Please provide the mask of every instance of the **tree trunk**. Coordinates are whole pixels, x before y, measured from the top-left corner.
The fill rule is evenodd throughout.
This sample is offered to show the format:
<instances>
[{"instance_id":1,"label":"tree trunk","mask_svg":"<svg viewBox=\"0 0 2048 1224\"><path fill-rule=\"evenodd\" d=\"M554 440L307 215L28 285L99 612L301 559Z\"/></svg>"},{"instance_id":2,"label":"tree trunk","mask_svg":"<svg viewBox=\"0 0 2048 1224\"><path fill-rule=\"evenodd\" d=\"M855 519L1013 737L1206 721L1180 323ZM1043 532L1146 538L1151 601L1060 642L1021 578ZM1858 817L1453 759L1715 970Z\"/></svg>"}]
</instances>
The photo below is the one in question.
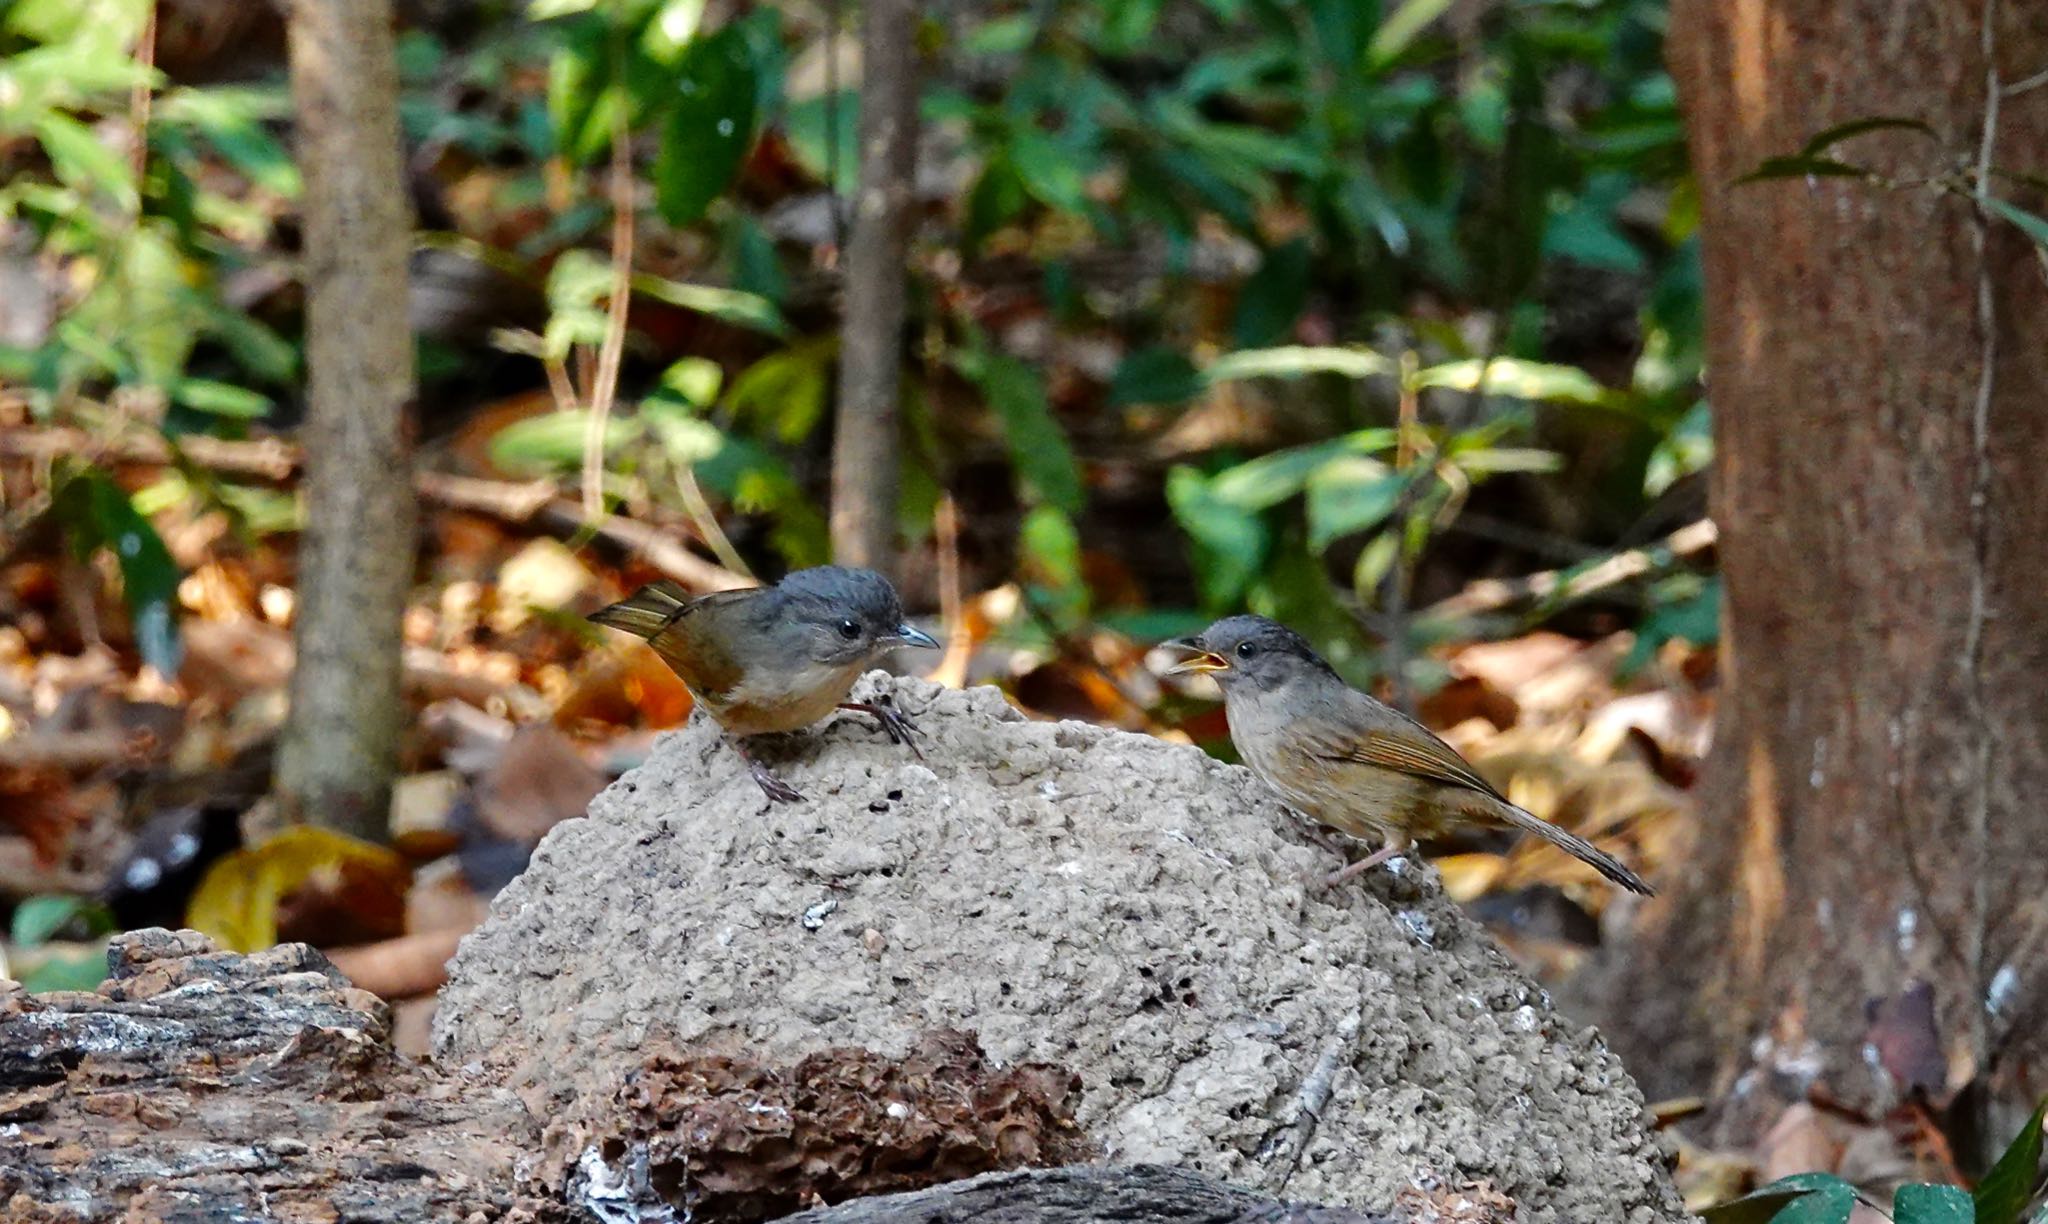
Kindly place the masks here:
<instances>
[{"instance_id":1,"label":"tree trunk","mask_svg":"<svg viewBox=\"0 0 2048 1224\"><path fill-rule=\"evenodd\" d=\"M2038 253L2021 233L1955 193L1826 177L1734 184L1766 157L1793 151L1829 126L1877 115L1924 120L1934 132L1874 131L1829 151L1898 179L1989 166L2038 174L2048 167L2048 88L1998 98L1998 88L2048 66L2048 16L2020 3L1901 5L1891 0L1673 0L1669 44L1701 188L1716 459L1714 490L1725 584L1722 699L1693 869L1630 962L1639 978L1616 1014L1639 1071L1718 1076L1740 1133L1769 1121L1770 1100L1818 1092L1879 1112L1917 1085L1936 1097L1988 1073L2009 1096L2040 1093L2025 1060L2041 1049L2048 970L2048 684L2048 498L2037 469L2048 448L2048 297ZM1684 1035L1699 1039L1674 1069L1670 1053Z\"/></svg>"},{"instance_id":2,"label":"tree trunk","mask_svg":"<svg viewBox=\"0 0 2048 1224\"><path fill-rule=\"evenodd\" d=\"M918 83L915 35L919 7L911 0L868 0L863 27L863 74L859 123L860 183L845 259L844 321L840 356L830 524L835 560L892 573L899 464L897 423L907 255L914 200Z\"/></svg>"},{"instance_id":3,"label":"tree trunk","mask_svg":"<svg viewBox=\"0 0 2048 1224\"><path fill-rule=\"evenodd\" d=\"M413 387L413 350L407 322L406 272L410 226L402 179L391 0L293 0L288 27L300 166L305 174L304 239L309 410L306 426L306 522L298 564L297 660L276 782L288 815L365 837L384 830L400 724L401 615L413 572L416 511L405 415Z\"/></svg>"}]
</instances>

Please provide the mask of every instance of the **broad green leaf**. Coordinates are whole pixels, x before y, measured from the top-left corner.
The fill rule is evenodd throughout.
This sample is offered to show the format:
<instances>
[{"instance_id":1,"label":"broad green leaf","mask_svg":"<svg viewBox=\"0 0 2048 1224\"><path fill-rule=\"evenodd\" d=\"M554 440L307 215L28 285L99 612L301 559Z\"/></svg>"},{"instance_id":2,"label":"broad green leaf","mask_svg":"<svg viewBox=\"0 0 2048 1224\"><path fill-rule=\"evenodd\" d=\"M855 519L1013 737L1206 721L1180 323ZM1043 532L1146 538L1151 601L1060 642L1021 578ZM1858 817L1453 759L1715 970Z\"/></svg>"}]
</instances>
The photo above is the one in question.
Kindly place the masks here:
<instances>
[{"instance_id":1,"label":"broad green leaf","mask_svg":"<svg viewBox=\"0 0 2048 1224\"><path fill-rule=\"evenodd\" d=\"M1956 1187L1932 1185L1909 1185L1898 1188L1894 1196L1893 1224L1972 1224L1975 1218L1972 1200L1969 1194Z\"/></svg>"},{"instance_id":2,"label":"broad green leaf","mask_svg":"<svg viewBox=\"0 0 2048 1224\"><path fill-rule=\"evenodd\" d=\"M1483 446L1457 452L1454 457L1457 466L1465 471L1477 474L1495 474L1507 472L1554 472L1562 467L1562 457L1554 452L1533 448Z\"/></svg>"},{"instance_id":3,"label":"broad green leaf","mask_svg":"<svg viewBox=\"0 0 2048 1224\"><path fill-rule=\"evenodd\" d=\"M2040 1180L2044 1114L2048 1114L2048 1100L2043 1100L2010 1145L1976 1187L1974 1198L1977 1224L2016 1224L2027 1207Z\"/></svg>"},{"instance_id":4,"label":"broad green leaf","mask_svg":"<svg viewBox=\"0 0 2048 1224\"><path fill-rule=\"evenodd\" d=\"M1184 354L1162 345L1133 351L1126 355L1116 370L1109 392L1109 403L1114 406L1137 404L1178 404L1186 401L1202 390L1204 384L1200 374Z\"/></svg>"},{"instance_id":5,"label":"broad green leaf","mask_svg":"<svg viewBox=\"0 0 2048 1224\"><path fill-rule=\"evenodd\" d=\"M1026 189L1043 203L1058 210L1071 213L1082 212L1086 205L1085 178L1072 153L1057 143L1046 133L1034 127L1024 126L1012 132L1008 148L1008 160L1016 169Z\"/></svg>"},{"instance_id":6,"label":"broad green leaf","mask_svg":"<svg viewBox=\"0 0 2048 1224\"><path fill-rule=\"evenodd\" d=\"M518 421L499 430L489 443L492 462L508 471L534 475L544 475L577 468L581 463L591 418L587 409L555 412ZM643 425L638 419L614 415L607 419L604 446L607 453L641 436Z\"/></svg>"},{"instance_id":7,"label":"broad green leaf","mask_svg":"<svg viewBox=\"0 0 2048 1224\"><path fill-rule=\"evenodd\" d=\"M248 389L212 380L185 378L176 383L171 390L171 398L177 403L194 410L212 415L242 420L260 419L272 409L272 402L268 396Z\"/></svg>"},{"instance_id":8,"label":"broad green leaf","mask_svg":"<svg viewBox=\"0 0 2048 1224\"><path fill-rule=\"evenodd\" d=\"M684 405L671 400L651 399L643 403L640 414L671 461L680 468L694 468L716 456L724 446L726 439L719 429Z\"/></svg>"},{"instance_id":9,"label":"broad green leaf","mask_svg":"<svg viewBox=\"0 0 2048 1224\"><path fill-rule=\"evenodd\" d=\"M1415 385L1422 388L1440 388L1471 391L1477 387L1483 367L1485 380L1484 393L1523 399L1599 406L1608 403L1615 395L1590 375L1577 367L1496 357L1488 363L1479 359L1461 360L1423 368L1415 374Z\"/></svg>"},{"instance_id":10,"label":"broad green leaf","mask_svg":"<svg viewBox=\"0 0 2048 1224\"><path fill-rule=\"evenodd\" d=\"M16 906L11 923L10 941L19 949L32 949L42 946L60 933L75 919L85 918L92 933L102 933L111 928L111 919L103 907L83 897L51 894L28 897Z\"/></svg>"},{"instance_id":11,"label":"broad green leaf","mask_svg":"<svg viewBox=\"0 0 2048 1224\"><path fill-rule=\"evenodd\" d=\"M153 525L138 511L126 493L108 477L94 470L72 477L59 495L59 513L81 553L104 547L115 557L123 580L124 601L129 609L136 646L145 663L167 676L176 675L183 655L176 622L178 569Z\"/></svg>"},{"instance_id":12,"label":"broad green leaf","mask_svg":"<svg viewBox=\"0 0 2048 1224\"><path fill-rule=\"evenodd\" d=\"M1372 39L1369 50L1369 62L1377 70L1398 58L1428 26L1450 9L1451 0L1405 0L1386 18Z\"/></svg>"},{"instance_id":13,"label":"broad green leaf","mask_svg":"<svg viewBox=\"0 0 2048 1224\"><path fill-rule=\"evenodd\" d=\"M728 407L736 416L751 417L767 427L780 442L795 443L809 436L824 417L829 391L831 350L828 344L813 342L766 355L736 376L728 393Z\"/></svg>"},{"instance_id":14,"label":"broad green leaf","mask_svg":"<svg viewBox=\"0 0 2048 1224\"><path fill-rule=\"evenodd\" d=\"M591 11L597 7L601 0L528 0L527 17L534 21L542 21Z\"/></svg>"},{"instance_id":15,"label":"broad green leaf","mask_svg":"<svg viewBox=\"0 0 2048 1224\"><path fill-rule=\"evenodd\" d=\"M978 384L1003 426L1005 440L1016 471L1037 500L1073 515L1080 513L1085 504L1085 491L1069 441L1053 415L1043 383L1036 371L1014 357L984 349L963 355L959 362L963 372Z\"/></svg>"},{"instance_id":16,"label":"broad green leaf","mask_svg":"<svg viewBox=\"0 0 2048 1224\"><path fill-rule=\"evenodd\" d=\"M1398 505L1409 477L1386 464L1363 455L1350 454L1331 459L1311 473L1306 484L1306 507L1310 549L1320 553L1340 537L1378 527Z\"/></svg>"},{"instance_id":17,"label":"broad green leaf","mask_svg":"<svg viewBox=\"0 0 2048 1224\"><path fill-rule=\"evenodd\" d=\"M1238 296L1232 326L1234 339L1241 348L1250 349L1273 343L1286 337L1305 308L1311 275L1309 243L1301 238L1267 251L1260 268L1245 283Z\"/></svg>"},{"instance_id":18,"label":"broad green leaf","mask_svg":"<svg viewBox=\"0 0 2048 1224\"><path fill-rule=\"evenodd\" d=\"M698 38L685 50L675 69L655 170L657 207L669 224L681 226L696 221L734 178L752 141L757 93L757 71L744 32L730 25L713 34Z\"/></svg>"},{"instance_id":19,"label":"broad green leaf","mask_svg":"<svg viewBox=\"0 0 2048 1224\"><path fill-rule=\"evenodd\" d=\"M699 408L708 408L716 403L723 379L723 371L719 364L707 358L685 357L671 364L662 374L660 384L664 390L671 392L686 403Z\"/></svg>"},{"instance_id":20,"label":"broad green leaf","mask_svg":"<svg viewBox=\"0 0 2048 1224\"><path fill-rule=\"evenodd\" d=\"M1330 346L1283 346L1263 349L1241 350L1216 359L1202 373L1209 384L1258 377L1276 377L1289 378L1318 373L1331 373L1351 378L1361 378L1394 373L1394 364L1386 358L1368 349Z\"/></svg>"},{"instance_id":21,"label":"broad green leaf","mask_svg":"<svg viewBox=\"0 0 2048 1224\"><path fill-rule=\"evenodd\" d=\"M2025 235L2044 250L2048 250L2048 221L2036 214L2019 208L1997 197L1987 195L1978 197L1982 206L2019 228Z\"/></svg>"},{"instance_id":22,"label":"broad green leaf","mask_svg":"<svg viewBox=\"0 0 2048 1224\"><path fill-rule=\"evenodd\" d=\"M1082 550L1078 534L1070 517L1053 506L1041 505L1028 512L1019 530L1019 544L1024 574L1051 597L1056 615L1069 627L1086 613L1088 600L1082 572Z\"/></svg>"},{"instance_id":23,"label":"broad green leaf","mask_svg":"<svg viewBox=\"0 0 2048 1224\"><path fill-rule=\"evenodd\" d=\"M854 89L840 90L835 103L831 95L821 93L790 103L784 113L784 130L796 160L809 173L841 197L851 197L858 189L860 162L858 138L859 93Z\"/></svg>"},{"instance_id":24,"label":"broad green leaf","mask_svg":"<svg viewBox=\"0 0 2048 1224\"><path fill-rule=\"evenodd\" d=\"M1214 497L1209 479L1196 469L1183 465L1169 470L1165 491L1168 504L1194 546L1197 574L1205 606L1215 611L1235 605L1262 567L1271 543L1268 529L1258 516Z\"/></svg>"},{"instance_id":25,"label":"broad green leaf","mask_svg":"<svg viewBox=\"0 0 2048 1224\"><path fill-rule=\"evenodd\" d=\"M172 89L157 99L155 105L159 122L188 124L250 182L286 198L295 198L302 190L302 177L288 149L263 124L289 117L289 100L276 90L210 87Z\"/></svg>"},{"instance_id":26,"label":"broad green leaf","mask_svg":"<svg viewBox=\"0 0 2048 1224\"><path fill-rule=\"evenodd\" d=\"M41 994L61 991L90 991L96 989L107 977L107 959L103 949L69 955L51 955L22 975L21 984L29 994Z\"/></svg>"},{"instance_id":27,"label":"broad green leaf","mask_svg":"<svg viewBox=\"0 0 2048 1224\"><path fill-rule=\"evenodd\" d=\"M1780 1224L1780 1214L1817 1195L1839 1193L1848 1197L1840 1219L1845 1221L1854 1202L1853 1188L1830 1174L1808 1173L1783 1178L1739 1199L1710 1208L1700 1214L1707 1224ZM1781 1224L1812 1224L1824 1218L1807 1215L1784 1219Z\"/></svg>"},{"instance_id":28,"label":"broad green leaf","mask_svg":"<svg viewBox=\"0 0 2048 1224\"><path fill-rule=\"evenodd\" d=\"M1274 506L1302 491L1310 475L1335 457L1346 454L1364 455L1392 449L1397 437L1392 429L1368 429L1314 444L1275 451L1222 471L1210 481L1210 495L1241 510L1256 511Z\"/></svg>"},{"instance_id":29,"label":"broad green leaf","mask_svg":"<svg viewBox=\"0 0 2048 1224\"><path fill-rule=\"evenodd\" d=\"M684 309L695 311L747 329L778 337L788 335L788 326L776 305L765 297L736 289L684 283L649 274L636 274L630 282L633 290Z\"/></svg>"},{"instance_id":30,"label":"broad green leaf","mask_svg":"<svg viewBox=\"0 0 2048 1224\"><path fill-rule=\"evenodd\" d=\"M698 34L707 0L662 0L648 18L642 31L640 48L653 62L673 65Z\"/></svg>"},{"instance_id":31,"label":"broad green leaf","mask_svg":"<svg viewBox=\"0 0 2048 1224\"><path fill-rule=\"evenodd\" d=\"M132 167L124 157L103 143L90 127L66 115L52 112L42 116L36 123L36 134L60 180L81 191L96 190L112 198L123 211L133 212L140 208L140 200Z\"/></svg>"}]
</instances>

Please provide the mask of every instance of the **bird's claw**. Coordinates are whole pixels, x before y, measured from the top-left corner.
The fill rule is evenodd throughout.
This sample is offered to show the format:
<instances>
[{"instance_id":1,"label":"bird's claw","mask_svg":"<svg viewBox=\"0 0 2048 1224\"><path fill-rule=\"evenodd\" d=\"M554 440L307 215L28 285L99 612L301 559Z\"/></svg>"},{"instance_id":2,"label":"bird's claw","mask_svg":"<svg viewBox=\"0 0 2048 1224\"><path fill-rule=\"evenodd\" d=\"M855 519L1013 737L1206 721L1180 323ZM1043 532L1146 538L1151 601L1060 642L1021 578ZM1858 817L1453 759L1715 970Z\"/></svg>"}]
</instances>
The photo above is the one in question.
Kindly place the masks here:
<instances>
[{"instance_id":1,"label":"bird's claw","mask_svg":"<svg viewBox=\"0 0 2048 1224\"><path fill-rule=\"evenodd\" d=\"M748 772L771 801L787 803L801 802L804 796L792 786L775 775L768 767L749 757L747 761Z\"/></svg>"},{"instance_id":2,"label":"bird's claw","mask_svg":"<svg viewBox=\"0 0 2048 1224\"><path fill-rule=\"evenodd\" d=\"M909 716L896 707L886 695L875 702L843 703L840 708L862 711L873 715L891 742L909 748L917 759L923 760L922 753L914 738L921 733Z\"/></svg>"}]
</instances>

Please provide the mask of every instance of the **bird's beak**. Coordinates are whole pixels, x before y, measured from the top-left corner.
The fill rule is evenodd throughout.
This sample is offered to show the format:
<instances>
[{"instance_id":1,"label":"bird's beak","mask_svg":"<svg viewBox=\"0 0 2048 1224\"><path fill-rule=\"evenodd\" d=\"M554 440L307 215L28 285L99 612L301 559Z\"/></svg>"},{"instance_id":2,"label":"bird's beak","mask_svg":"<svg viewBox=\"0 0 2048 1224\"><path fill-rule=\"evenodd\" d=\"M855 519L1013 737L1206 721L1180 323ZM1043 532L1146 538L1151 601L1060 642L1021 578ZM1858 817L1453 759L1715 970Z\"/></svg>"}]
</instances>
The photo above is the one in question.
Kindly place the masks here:
<instances>
[{"instance_id":1,"label":"bird's beak","mask_svg":"<svg viewBox=\"0 0 2048 1224\"><path fill-rule=\"evenodd\" d=\"M1223 656L1207 649L1194 638L1184 638L1164 643L1168 647L1189 652L1189 657L1167 669L1165 675L1206 674L1230 670L1230 664Z\"/></svg>"},{"instance_id":2,"label":"bird's beak","mask_svg":"<svg viewBox=\"0 0 2048 1224\"><path fill-rule=\"evenodd\" d=\"M885 644L895 646L908 646L932 649L942 649L942 644L930 635L906 622L900 625L890 634L883 639Z\"/></svg>"}]
</instances>

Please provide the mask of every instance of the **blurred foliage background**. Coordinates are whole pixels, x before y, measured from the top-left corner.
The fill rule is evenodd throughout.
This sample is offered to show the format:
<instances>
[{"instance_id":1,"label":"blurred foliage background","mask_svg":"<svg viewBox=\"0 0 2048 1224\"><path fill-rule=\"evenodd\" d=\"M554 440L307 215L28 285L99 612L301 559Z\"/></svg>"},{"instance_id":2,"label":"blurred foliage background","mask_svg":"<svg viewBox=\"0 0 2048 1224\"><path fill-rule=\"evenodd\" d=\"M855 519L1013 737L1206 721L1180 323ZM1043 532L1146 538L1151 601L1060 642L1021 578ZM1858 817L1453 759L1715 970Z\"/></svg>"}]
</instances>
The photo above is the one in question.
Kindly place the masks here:
<instances>
[{"instance_id":1,"label":"blurred foliage background","mask_svg":"<svg viewBox=\"0 0 2048 1224\"><path fill-rule=\"evenodd\" d=\"M1434 687L1427 647L1559 614L1553 605L1431 616L1470 577L1589 567L1701 516L1695 474L1707 458L1695 204L1654 0L1563 0L1477 5L1441 0L1052 0L1029 4L932 6L918 34L925 67L900 510L911 599L935 602L934 526L942 499L958 504L960 560L973 591L1021 578L1027 611L1000 631L1027 646L1102 625L1148 639L1244 605L1305 627L1352 679ZM839 6L659 0L409 4L400 50L410 186L419 222L411 310L421 361L420 431L449 468L502 477L574 477L585 448L594 357L604 338L613 206L636 213L631 319L617 409L602 436L610 504L659 522L695 523L730 568L766 573L822 560L838 250L856 174L857 46ZM0 373L36 422L77 426L96 438L147 428L172 444L290 433L299 360L292 160L275 22L259 5L20 0L0 20L8 295ZM176 578L143 517L85 491L62 523L76 546L118 558L144 656L175 671ZM178 462L132 500L144 514L196 497L254 536L291 529L295 509L277 485ZM1589 614L1666 636L1712 637L1713 580L1658 564ZM609 150L625 132L635 179L623 200L606 186ZM99 489L88 456L69 456L59 479Z\"/></svg>"}]
</instances>

